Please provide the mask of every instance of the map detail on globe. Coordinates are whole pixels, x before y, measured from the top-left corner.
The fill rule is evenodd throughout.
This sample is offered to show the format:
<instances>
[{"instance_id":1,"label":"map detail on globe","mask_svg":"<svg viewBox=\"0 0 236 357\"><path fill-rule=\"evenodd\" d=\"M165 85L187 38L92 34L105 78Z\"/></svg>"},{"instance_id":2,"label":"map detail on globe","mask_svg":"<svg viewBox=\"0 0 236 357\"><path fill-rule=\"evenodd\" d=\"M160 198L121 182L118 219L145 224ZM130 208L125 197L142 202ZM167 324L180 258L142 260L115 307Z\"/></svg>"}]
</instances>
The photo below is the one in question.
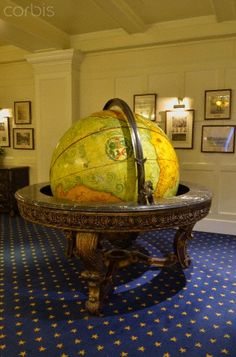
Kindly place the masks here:
<instances>
[{"instance_id":1,"label":"map detail on globe","mask_svg":"<svg viewBox=\"0 0 236 357\"><path fill-rule=\"evenodd\" d=\"M132 144L130 127L127 120L122 112L111 110L105 110L76 121L63 136L56 147L52 157L50 171L50 184L54 196L80 202L103 202L107 203L124 202L137 202L138 193L137 188L137 171ZM151 181L154 189L154 199L156 200L160 197L170 197L176 194L179 182L179 169L178 160L174 149L165 133L154 123L138 115L135 115L145 160L145 181Z\"/></svg>"}]
</instances>

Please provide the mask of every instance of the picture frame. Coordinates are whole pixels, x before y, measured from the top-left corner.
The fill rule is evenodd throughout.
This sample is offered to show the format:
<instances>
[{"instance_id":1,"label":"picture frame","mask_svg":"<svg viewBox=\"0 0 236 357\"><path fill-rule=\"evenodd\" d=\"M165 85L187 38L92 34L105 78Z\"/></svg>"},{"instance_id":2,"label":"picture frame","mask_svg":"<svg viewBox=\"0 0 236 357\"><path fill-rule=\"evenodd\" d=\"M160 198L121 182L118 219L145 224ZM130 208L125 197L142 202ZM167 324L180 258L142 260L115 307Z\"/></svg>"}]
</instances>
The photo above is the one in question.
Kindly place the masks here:
<instances>
[{"instance_id":1,"label":"picture frame","mask_svg":"<svg viewBox=\"0 0 236 357\"><path fill-rule=\"evenodd\" d=\"M32 128L13 128L13 148L16 149L33 150L34 148L34 129Z\"/></svg>"},{"instance_id":2,"label":"picture frame","mask_svg":"<svg viewBox=\"0 0 236 357\"><path fill-rule=\"evenodd\" d=\"M17 125L31 124L31 101L16 101L18 102L14 102L14 123Z\"/></svg>"},{"instance_id":3,"label":"picture frame","mask_svg":"<svg viewBox=\"0 0 236 357\"><path fill-rule=\"evenodd\" d=\"M174 148L181 149L193 149L193 138L194 120L195 112L192 108L188 110L174 110L166 111L165 125L165 129L166 133L170 140Z\"/></svg>"},{"instance_id":4,"label":"picture frame","mask_svg":"<svg viewBox=\"0 0 236 357\"><path fill-rule=\"evenodd\" d=\"M230 89L224 89L220 90L206 90L205 93L205 104L204 108L205 118L207 120L230 119L231 115L231 104L232 90Z\"/></svg>"},{"instance_id":5,"label":"picture frame","mask_svg":"<svg viewBox=\"0 0 236 357\"><path fill-rule=\"evenodd\" d=\"M10 132L9 119L8 117L4 117L0 119L0 146L3 147L10 147Z\"/></svg>"},{"instance_id":6,"label":"picture frame","mask_svg":"<svg viewBox=\"0 0 236 357\"><path fill-rule=\"evenodd\" d=\"M201 146L201 150L202 152L211 153L234 153L235 149L235 126L219 125L203 125L202 127Z\"/></svg>"},{"instance_id":7,"label":"picture frame","mask_svg":"<svg viewBox=\"0 0 236 357\"><path fill-rule=\"evenodd\" d=\"M151 93L149 94L135 94L133 98L133 109L135 114L138 114L149 120L154 121L156 121L156 112L157 98L157 94L155 93Z\"/></svg>"}]
</instances>

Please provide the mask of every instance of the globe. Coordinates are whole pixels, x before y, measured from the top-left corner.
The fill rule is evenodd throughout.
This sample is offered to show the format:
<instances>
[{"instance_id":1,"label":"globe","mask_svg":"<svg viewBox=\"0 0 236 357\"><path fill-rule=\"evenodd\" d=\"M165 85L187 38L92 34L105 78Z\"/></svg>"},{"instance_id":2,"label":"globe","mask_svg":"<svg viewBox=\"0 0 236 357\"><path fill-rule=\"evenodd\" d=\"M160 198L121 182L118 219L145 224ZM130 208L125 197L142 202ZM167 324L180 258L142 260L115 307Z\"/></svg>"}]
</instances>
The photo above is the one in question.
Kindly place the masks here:
<instances>
[{"instance_id":1,"label":"globe","mask_svg":"<svg viewBox=\"0 0 236 357\"><path fill-rule=\"evenodd\" d=\"M102 202L106 203L137 202L138 192L137 168L129 123L122 111L109 109L98 112L76 121L62 137L59 141L52 155L50 170L50 182L52 193L56 197L78 202ZM155 123L135 114L136 125L138 130L145 160L145 180L152 182L154 200L163 197L170 197L176 195L179 183L179 168L177 156L173 147L163 130Z\"/></svg>"}]
</instances>

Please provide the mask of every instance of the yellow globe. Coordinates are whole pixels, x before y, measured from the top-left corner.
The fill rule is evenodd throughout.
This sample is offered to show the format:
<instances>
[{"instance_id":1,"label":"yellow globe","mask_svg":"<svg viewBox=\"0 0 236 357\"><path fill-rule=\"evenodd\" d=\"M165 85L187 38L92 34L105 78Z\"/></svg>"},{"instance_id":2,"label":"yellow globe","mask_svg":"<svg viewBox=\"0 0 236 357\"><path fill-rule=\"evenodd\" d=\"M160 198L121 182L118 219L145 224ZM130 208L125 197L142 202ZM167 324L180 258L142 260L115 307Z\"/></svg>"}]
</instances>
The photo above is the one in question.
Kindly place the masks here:
<instances>
[{"instance_id":1,"label":"yellow globe","mask_svg":"<svg viewBox=\"0 0 236 357\"><path fill-rule=\"evenodd\" d=\"M50 171L50 184L54 196L78 202L103 202L107 203L122 202L137 202L138 190L137 170L134 155L129 125L123 113L115 110L103 110L88 117L78 120L63 136L57 145L52 156ZM135 115L137 128L140 136L145 162L145 180L152 181L155 201L160 197L170 197L176 194L179 182L179 166L175 151L166 134L154 123L138 115Z\"/></svg>"}]
</instances>

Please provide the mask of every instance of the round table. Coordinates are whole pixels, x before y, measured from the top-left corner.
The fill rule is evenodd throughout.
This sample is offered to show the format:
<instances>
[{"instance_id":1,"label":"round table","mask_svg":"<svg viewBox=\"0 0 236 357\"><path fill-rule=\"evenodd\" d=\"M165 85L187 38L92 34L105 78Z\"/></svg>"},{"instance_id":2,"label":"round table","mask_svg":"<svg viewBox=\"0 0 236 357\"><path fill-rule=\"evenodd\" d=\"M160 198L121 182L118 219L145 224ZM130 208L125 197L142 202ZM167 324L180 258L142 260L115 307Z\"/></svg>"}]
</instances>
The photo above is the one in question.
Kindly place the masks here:
<instances>
[{"instance_id":1,"label":"round table","mask_svg":"<svg viewBox=\"0 0 236 357\"><path fill-rule=\"evenodd\" d=\"M189 267L190 261L187 251L187 241L191 238L194 225L208 214L211 204L211 193L205 188L194 184L182 182L179 186L178 194L171 198L163 198L149 205L144 205L130 202L119 204L88 203L84 204L56 198L52 196L49 183L44 183L27 186L17 191L15 195L21 216L27 220L34 223L63 230L67 239L67 248L66 253L68 257L77 256L83 261L85 269L81 275L87 279L88 289L88 298L86 302L86 307L89 312L94 314L98 313L104 300L112 286L112 277L118 268L141 261L147 264L159 267L169 266L178 263L184 268ZM167 256L161 258L151 257L132 248L132 242L140 232L159 230L167 228L176 228L173 245L175 250ZM112 248L105 249L102 244L104 240L109 240L112 244Z\"/></svg>"}]
</instances>

